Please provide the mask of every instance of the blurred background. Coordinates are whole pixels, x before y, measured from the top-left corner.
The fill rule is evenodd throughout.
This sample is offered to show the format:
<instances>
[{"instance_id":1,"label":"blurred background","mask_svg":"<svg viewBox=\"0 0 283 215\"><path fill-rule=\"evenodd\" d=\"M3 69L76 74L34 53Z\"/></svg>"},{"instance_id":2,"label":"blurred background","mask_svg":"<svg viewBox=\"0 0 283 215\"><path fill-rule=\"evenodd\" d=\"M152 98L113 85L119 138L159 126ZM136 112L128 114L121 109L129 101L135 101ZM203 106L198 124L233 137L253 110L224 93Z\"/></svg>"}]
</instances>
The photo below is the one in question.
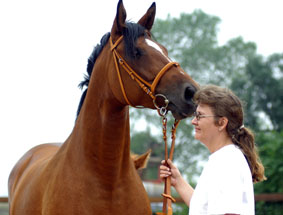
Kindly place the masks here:
<instances>
[{"instance_id":1,"label":"blurred background","mask_svg":"<svg viewBox=\"0 0 283 215\"><path fill-rule=\"evenodd\" d=\"M100 2L87 0L79 1L12 0L0 2L0 22L1 26L0 43L0 90L1 94L0 119L0 197L7 197L7 182L10 171L19 158L30 148L41 143L52 142L64 142L72 130L75 120L75 116L81 93L77 86L82 79L86 69L87 59L95 46L106 32L110 31L116 12L117 0L107 0ZM282 110L283 96L283 31L281 27L283 18L282 8L283 4L280 0L247 1L203 0L194 1L180 0L171 1L157 0L157 17L153 30L153 37L168 49L170 57L181 64L182 68L200 84L215 84L232 89L245 103L245 126L251 128L255 133L260 156L266 169L267 181L255 185L255 194L283 194L283 114ZM140 173L148 190L152 184L161 186L158 176L158 165L164 154L161 120L154 110L137 110L130 107L132 149L134 153L140 154L152 148L152 154L148 167ZM193 128L189 118L182 121L178 129L174 159L181 171L191 183L195 184L202 169L202 165L207 161L209 154L205 147L193 139ZM151 5L152 0L138 1L124 0L128 20L137 21ZM256 214L283 214L283 204L282 199L264 199L256 202ZM173 214L187 214L189 209L180 203ZM7 214L7 203L0 203L0 215ZM169 114L169 125L173 123ZM153 206L157 208L161 205L157 203Z\"/></svg>"}]
</instances>

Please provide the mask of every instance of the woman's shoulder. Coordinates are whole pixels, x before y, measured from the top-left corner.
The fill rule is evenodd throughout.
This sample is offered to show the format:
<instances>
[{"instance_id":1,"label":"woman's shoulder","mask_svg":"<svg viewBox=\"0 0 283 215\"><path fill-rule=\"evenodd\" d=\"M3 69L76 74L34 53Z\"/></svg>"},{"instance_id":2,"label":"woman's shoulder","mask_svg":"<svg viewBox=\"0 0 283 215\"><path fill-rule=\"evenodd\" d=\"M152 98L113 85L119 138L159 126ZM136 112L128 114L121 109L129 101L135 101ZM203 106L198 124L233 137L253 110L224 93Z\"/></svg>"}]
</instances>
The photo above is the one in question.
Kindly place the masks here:
<instances>
[{"instance_id":1,"label":"woman's shoulder","mask_svg":"<svg viewBox=\"0 0 283 215\"><path fill-rule=\"evenodd\" d=\"M216 161L223 161L223 159L234 160L235 158L239 158L239 159L244 157L243 153L241 151L237 146L233 144L229 144L221 148L212 154L210 155L209 160ZM230 158L232 159L227 159Z\"/></svg>"},{"instance_id":2,"label":"woman's shoulder","mask_svg":"<svg viewBox=\"0 0 283 215\"><path fill-rule=\"evenodd\" d=\"M230 170L234 172L239 171L244 168L248 167L247 161L246 161L245 157L242 152L238 147L233 144L232 144L225 146L220 149L211 155L210 154L209 162L210 164L220 171L228 171Z\"/></svg>"}]
</instances>

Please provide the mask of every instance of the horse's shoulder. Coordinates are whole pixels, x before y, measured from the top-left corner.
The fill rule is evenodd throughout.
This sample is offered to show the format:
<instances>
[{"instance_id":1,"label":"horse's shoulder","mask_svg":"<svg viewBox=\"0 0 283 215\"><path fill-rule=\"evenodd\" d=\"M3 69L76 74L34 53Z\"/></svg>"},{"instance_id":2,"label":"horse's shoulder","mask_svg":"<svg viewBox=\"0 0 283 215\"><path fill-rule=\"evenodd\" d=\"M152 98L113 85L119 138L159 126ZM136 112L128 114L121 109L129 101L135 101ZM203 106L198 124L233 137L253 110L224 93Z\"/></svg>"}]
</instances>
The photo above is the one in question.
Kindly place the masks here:
<instances>
[{"instance_id":1,"label":"horse's shoulder","mask_svg":"<svg viewBox=\"0 0 283 215\"><path fill-rule=\"evenodd\" d=\"M32 148L23 155L17 163L11 172L9 182L16 174L19 178L23 173L23 172L40 160L44 160L44 159L48 158L56 153L60 147L61 144L57 143L47 143L49 144L44 144L38 145Z\"/></svg>"}]
</instances>

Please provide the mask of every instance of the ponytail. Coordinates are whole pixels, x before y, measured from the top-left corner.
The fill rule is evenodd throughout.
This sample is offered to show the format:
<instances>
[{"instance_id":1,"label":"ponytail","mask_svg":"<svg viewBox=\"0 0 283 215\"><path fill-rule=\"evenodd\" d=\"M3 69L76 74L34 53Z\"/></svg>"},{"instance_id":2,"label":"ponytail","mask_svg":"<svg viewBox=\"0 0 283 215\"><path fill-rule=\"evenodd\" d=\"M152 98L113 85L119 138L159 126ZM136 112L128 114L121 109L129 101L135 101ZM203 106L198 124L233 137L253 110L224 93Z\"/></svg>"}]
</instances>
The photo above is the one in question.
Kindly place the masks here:
<instances>
[{"instance_id":1,"label":"ponytail","mask_svg":"<svg viewBox=\"0 0 283 215\"><path fill-rule=\"evenodd\" d=\"M243 153L249 165L251 171L253 182L256 183L265 180L266 178L264 175L264 167L261 162L259 157L258 154L257 148L254 141L254 136L253 132L249 129L244 127L241 127L233 134L232 139L233 143L238 146Z\"/></svg>"}]
</instances>

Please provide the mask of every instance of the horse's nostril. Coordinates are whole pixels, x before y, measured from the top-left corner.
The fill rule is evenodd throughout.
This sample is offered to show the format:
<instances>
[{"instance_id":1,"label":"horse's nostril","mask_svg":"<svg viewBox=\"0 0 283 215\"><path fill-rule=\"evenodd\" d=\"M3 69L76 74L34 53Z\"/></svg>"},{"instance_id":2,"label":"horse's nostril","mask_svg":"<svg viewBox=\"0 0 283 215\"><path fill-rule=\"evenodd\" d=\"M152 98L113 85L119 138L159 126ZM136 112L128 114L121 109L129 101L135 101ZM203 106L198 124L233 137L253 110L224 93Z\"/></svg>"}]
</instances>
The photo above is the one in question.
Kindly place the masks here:
<instances>
[{"instance_id":1,"label":"horse's nostril","mask_svg":"<svg viewBox=\"0 0 283 215\"><path fill-rule=\"evenodd\" d=\"M193 97L195 93L195 89L194 89L190 87L186 87L184 95L184 97L186 101L190 101Z\"/></svg>"}]
</instances>

